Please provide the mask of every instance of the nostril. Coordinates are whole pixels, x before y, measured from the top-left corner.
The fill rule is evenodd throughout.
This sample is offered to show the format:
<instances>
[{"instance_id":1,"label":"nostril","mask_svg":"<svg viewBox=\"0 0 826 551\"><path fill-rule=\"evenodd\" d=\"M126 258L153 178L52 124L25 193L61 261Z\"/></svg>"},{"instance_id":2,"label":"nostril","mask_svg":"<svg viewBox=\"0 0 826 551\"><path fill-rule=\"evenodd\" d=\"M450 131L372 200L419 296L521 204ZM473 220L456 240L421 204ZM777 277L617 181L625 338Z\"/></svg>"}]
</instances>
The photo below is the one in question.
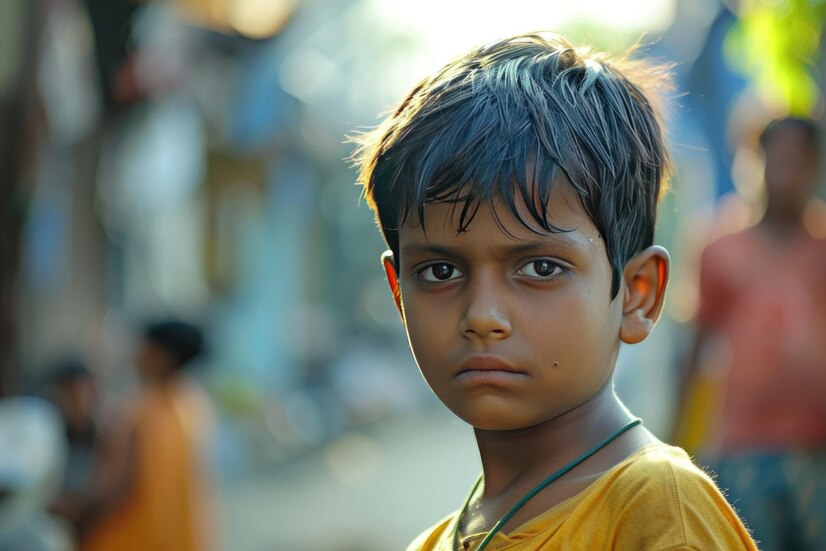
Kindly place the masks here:
<instances>
[{"instance_id":1,"label":"nostril","mask_svg":"<svg viewBox=\"0 0 826 551\"><path fill-rule=\"evenodd\" d=\"M466 305L466 309L460 323L460 330L465 336L490 337L502 338L511 331L509 317L505 311L485 298L491 296L492 292L480 293Z\"/></svg>"},{"instance_id":2,"label":"nostril","mask_svg":"<svg viewBox=\"0 0 826 551\"><path fill-rule=\"evenodd\" d=\"M490 317L486 319L463 320L460 326L461 333L468 335L475 335L479 337L495 336L500 338L506 336L511 332L509 321Z\"/></svg>"}]
</instances>

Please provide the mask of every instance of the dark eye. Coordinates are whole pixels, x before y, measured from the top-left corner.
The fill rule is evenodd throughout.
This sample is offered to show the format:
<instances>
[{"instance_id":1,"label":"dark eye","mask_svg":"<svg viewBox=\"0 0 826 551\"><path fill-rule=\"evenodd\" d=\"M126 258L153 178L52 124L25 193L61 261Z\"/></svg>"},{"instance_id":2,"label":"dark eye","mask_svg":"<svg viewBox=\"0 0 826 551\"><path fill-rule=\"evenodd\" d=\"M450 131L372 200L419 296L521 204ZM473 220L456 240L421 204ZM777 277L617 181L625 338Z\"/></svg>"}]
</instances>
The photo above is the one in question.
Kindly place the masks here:
<instances>
[{"instance_id":1,"label":"dark eye","mask_svg":"<svg viewBox=\"0 0 826 551\"><path fill-rule=\"evenodd\" d=\"M519 273L528 277L536 279L546 279L560 274L563 269L559 264L548 259L539 259L530 262L524 266L519 271Z\"/></svg>"},{"instance_id":2,"label":"dark eye","mask_svg":"<svg viewBox=\"0 0 826 551\"><path fill-rule=\"evenodd\" d=\"M442 282L451 280L461 276L462 275L460 271L450 264L446 263L435 263L428 266L419 272L416 277L428 282Z\"/></svg>"}]
</instances>

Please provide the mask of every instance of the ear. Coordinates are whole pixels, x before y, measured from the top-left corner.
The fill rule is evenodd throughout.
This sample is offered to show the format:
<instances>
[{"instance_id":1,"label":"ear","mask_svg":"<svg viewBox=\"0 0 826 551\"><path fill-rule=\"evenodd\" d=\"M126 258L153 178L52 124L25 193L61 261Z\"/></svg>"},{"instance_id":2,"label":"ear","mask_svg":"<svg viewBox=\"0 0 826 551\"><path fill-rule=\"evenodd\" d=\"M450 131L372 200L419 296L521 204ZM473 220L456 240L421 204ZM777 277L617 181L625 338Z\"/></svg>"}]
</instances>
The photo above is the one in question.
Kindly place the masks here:
<instances>
[{"instance_id":1,"label":"ear","mask_svg":"<svg viewBox=\"0 0 826 551\"><path fill-rule=\"evenodd\" d=\"M651 246L638 253L627 262L623 273L624 289L623 316L620 331L620 339L627 344L635 344L645 339L651 332L662 311L669 272L670 260L668 252L660 246Z\"/></svg>"},{"instance_id":2,"label":"ear","mask_svg":"<svg viewBox=\"0 0 826 551\"><path fill-rule=\"evenodd\" d=\"M388 250L382 254L381 258L382 264L386 274L389 286L399 313L404 317L401 302L401 293L395 259L392 251Z\"/></svg>"}]
</instances>

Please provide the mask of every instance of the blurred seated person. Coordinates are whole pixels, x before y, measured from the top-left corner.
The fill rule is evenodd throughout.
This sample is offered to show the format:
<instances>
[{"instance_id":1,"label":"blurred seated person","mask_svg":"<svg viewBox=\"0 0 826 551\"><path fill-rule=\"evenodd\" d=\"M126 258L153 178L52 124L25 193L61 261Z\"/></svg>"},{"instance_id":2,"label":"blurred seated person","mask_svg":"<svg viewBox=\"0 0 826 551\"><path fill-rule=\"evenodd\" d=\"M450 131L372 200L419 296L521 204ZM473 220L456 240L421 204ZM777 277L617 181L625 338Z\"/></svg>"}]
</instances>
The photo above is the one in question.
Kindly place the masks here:
<instances>
[{"instance_id":1,"label":"blurred seated person","mask_svg":"<svg viewBox=\"0 0 826 551\"><path fill-rule=\"evenodd\" d=\"M205 450L211 419L211 410L205 394L187 374L187 369L203 351L203 335L197 327L180 321L164 321L146 326L135 362L143 384L131 416L131 445L120 470L120 499L111 502L109 510L101 514L83 542L83 551L204 551L214 548L215 540L210 533L214 528L211 517L211 496L204 463Z\"/></svg>"},{"instance_id":2,"label":"blurred seated person","mask_svg":"<svg viewBox=\"0 0 826 551\"><path fill-rule=\"evenodd\" d=\"M68 528L46 512L45 508L59 482L65 459L65 448L61 432L61 421L53 406L44 400L31 397L16 397L0 400L0 549L12 551L72 551L73 547Z\"/></svg>"},{"instance_id":3,"label":"blurred seated person","mask_svg":"<svg viewBox=\"0 0 826 551\"><path fill-rule=\"evenodd\" d=\"M84 363L74 358L68 358L59 363L51 373L42 394L56 405L62 417L67 448L67 459L60 489L50 505L50 511L66 520L72 526L77 546L82 549L89 529L93 526L99 517L122 499L127 489L128 479L126 475L129 465L132 442L131 426L125 417L125 411L109 410L104 416L99 412L100 400L94 375Z\"/></svg>"},{"instance_id":4,"label":"blurred seated person","mask_svg":"<svg viewBox=\"0 0 826 551\"><path fill-rule=\"evenodd\" d=\"M723 343L726 357L721 413L714 426L712 457L707 458L718 475L717 482L740 512L762 550L826 550L826 240L811 234L804 224L804 212L820 180L819 136L814 121L789 117L772 122L763 132L759 141L765 157L766 211L758 225L714 242L704 251L701 262L700 299L696 340L683 388L686 393L696 379L705 347L715 341Z\"/></svg>"}]
</instances>

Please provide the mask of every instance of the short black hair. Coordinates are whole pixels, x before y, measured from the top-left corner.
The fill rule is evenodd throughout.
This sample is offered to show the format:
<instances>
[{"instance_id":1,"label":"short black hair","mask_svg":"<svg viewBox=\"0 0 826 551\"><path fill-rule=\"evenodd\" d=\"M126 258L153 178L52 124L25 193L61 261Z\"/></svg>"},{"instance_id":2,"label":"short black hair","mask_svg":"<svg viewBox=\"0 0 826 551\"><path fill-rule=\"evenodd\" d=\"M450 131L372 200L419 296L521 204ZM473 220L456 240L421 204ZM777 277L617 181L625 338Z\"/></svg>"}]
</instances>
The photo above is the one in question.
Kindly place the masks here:
<instances>
[{"instance_id":1,"label":"short black hair","mask_svg":"<svg viewBox=\"0 0 826 551\"><path fill-rule=\"evenodd\" d=\"M466 230L482 202L492 205L498 197L526 227L533 229L517 208L522 202L534 223L546 231L562 232L547 219L547 203L560 170L577 192L586 211L603 238L613 271L612 296L617 296L621 271L629 258L653 243L657 204L670 164L659 110L655 104L660 92L670 89L669 67L630 59L630 53L613 61L606 55L575 47L561 36L542 34L520 35L474 49L422 80L378 128L354 138L360 144L352 157L358 166L366 200L375 212L380 229L398 264L399 229L415 211L422 222L425 204L445 201L461 207L457 232Z\"/></svg>"},{"instance_id":2,"label":"short black hair","mask_svg":"<svg viewBox=\"0 0 826 551\"><path fill-rule=\"evenodd\" d=\"M786 128L791 128L799 130L803 135L813 151L818 152L820 143L820 134L816 123L812 119L801 117L783 117L770 122L761 133L759 139L760 148L765 151L772 136L779 130Z\"/></svg>"},{"instance_id":3,"label":"short black hair","mask_svg":"<svg viewBox=\"0 0 826 551\"><path fill-rule=\"evenodd\" d=\"M145 326L143 336L147 341L163 350L172 356L176 363L174 368L179 369L203 354L204 348L204 339L202 331L194 325L186 322L175 320L165 320L151 323Z\"/></svg>"}]
</instances>

